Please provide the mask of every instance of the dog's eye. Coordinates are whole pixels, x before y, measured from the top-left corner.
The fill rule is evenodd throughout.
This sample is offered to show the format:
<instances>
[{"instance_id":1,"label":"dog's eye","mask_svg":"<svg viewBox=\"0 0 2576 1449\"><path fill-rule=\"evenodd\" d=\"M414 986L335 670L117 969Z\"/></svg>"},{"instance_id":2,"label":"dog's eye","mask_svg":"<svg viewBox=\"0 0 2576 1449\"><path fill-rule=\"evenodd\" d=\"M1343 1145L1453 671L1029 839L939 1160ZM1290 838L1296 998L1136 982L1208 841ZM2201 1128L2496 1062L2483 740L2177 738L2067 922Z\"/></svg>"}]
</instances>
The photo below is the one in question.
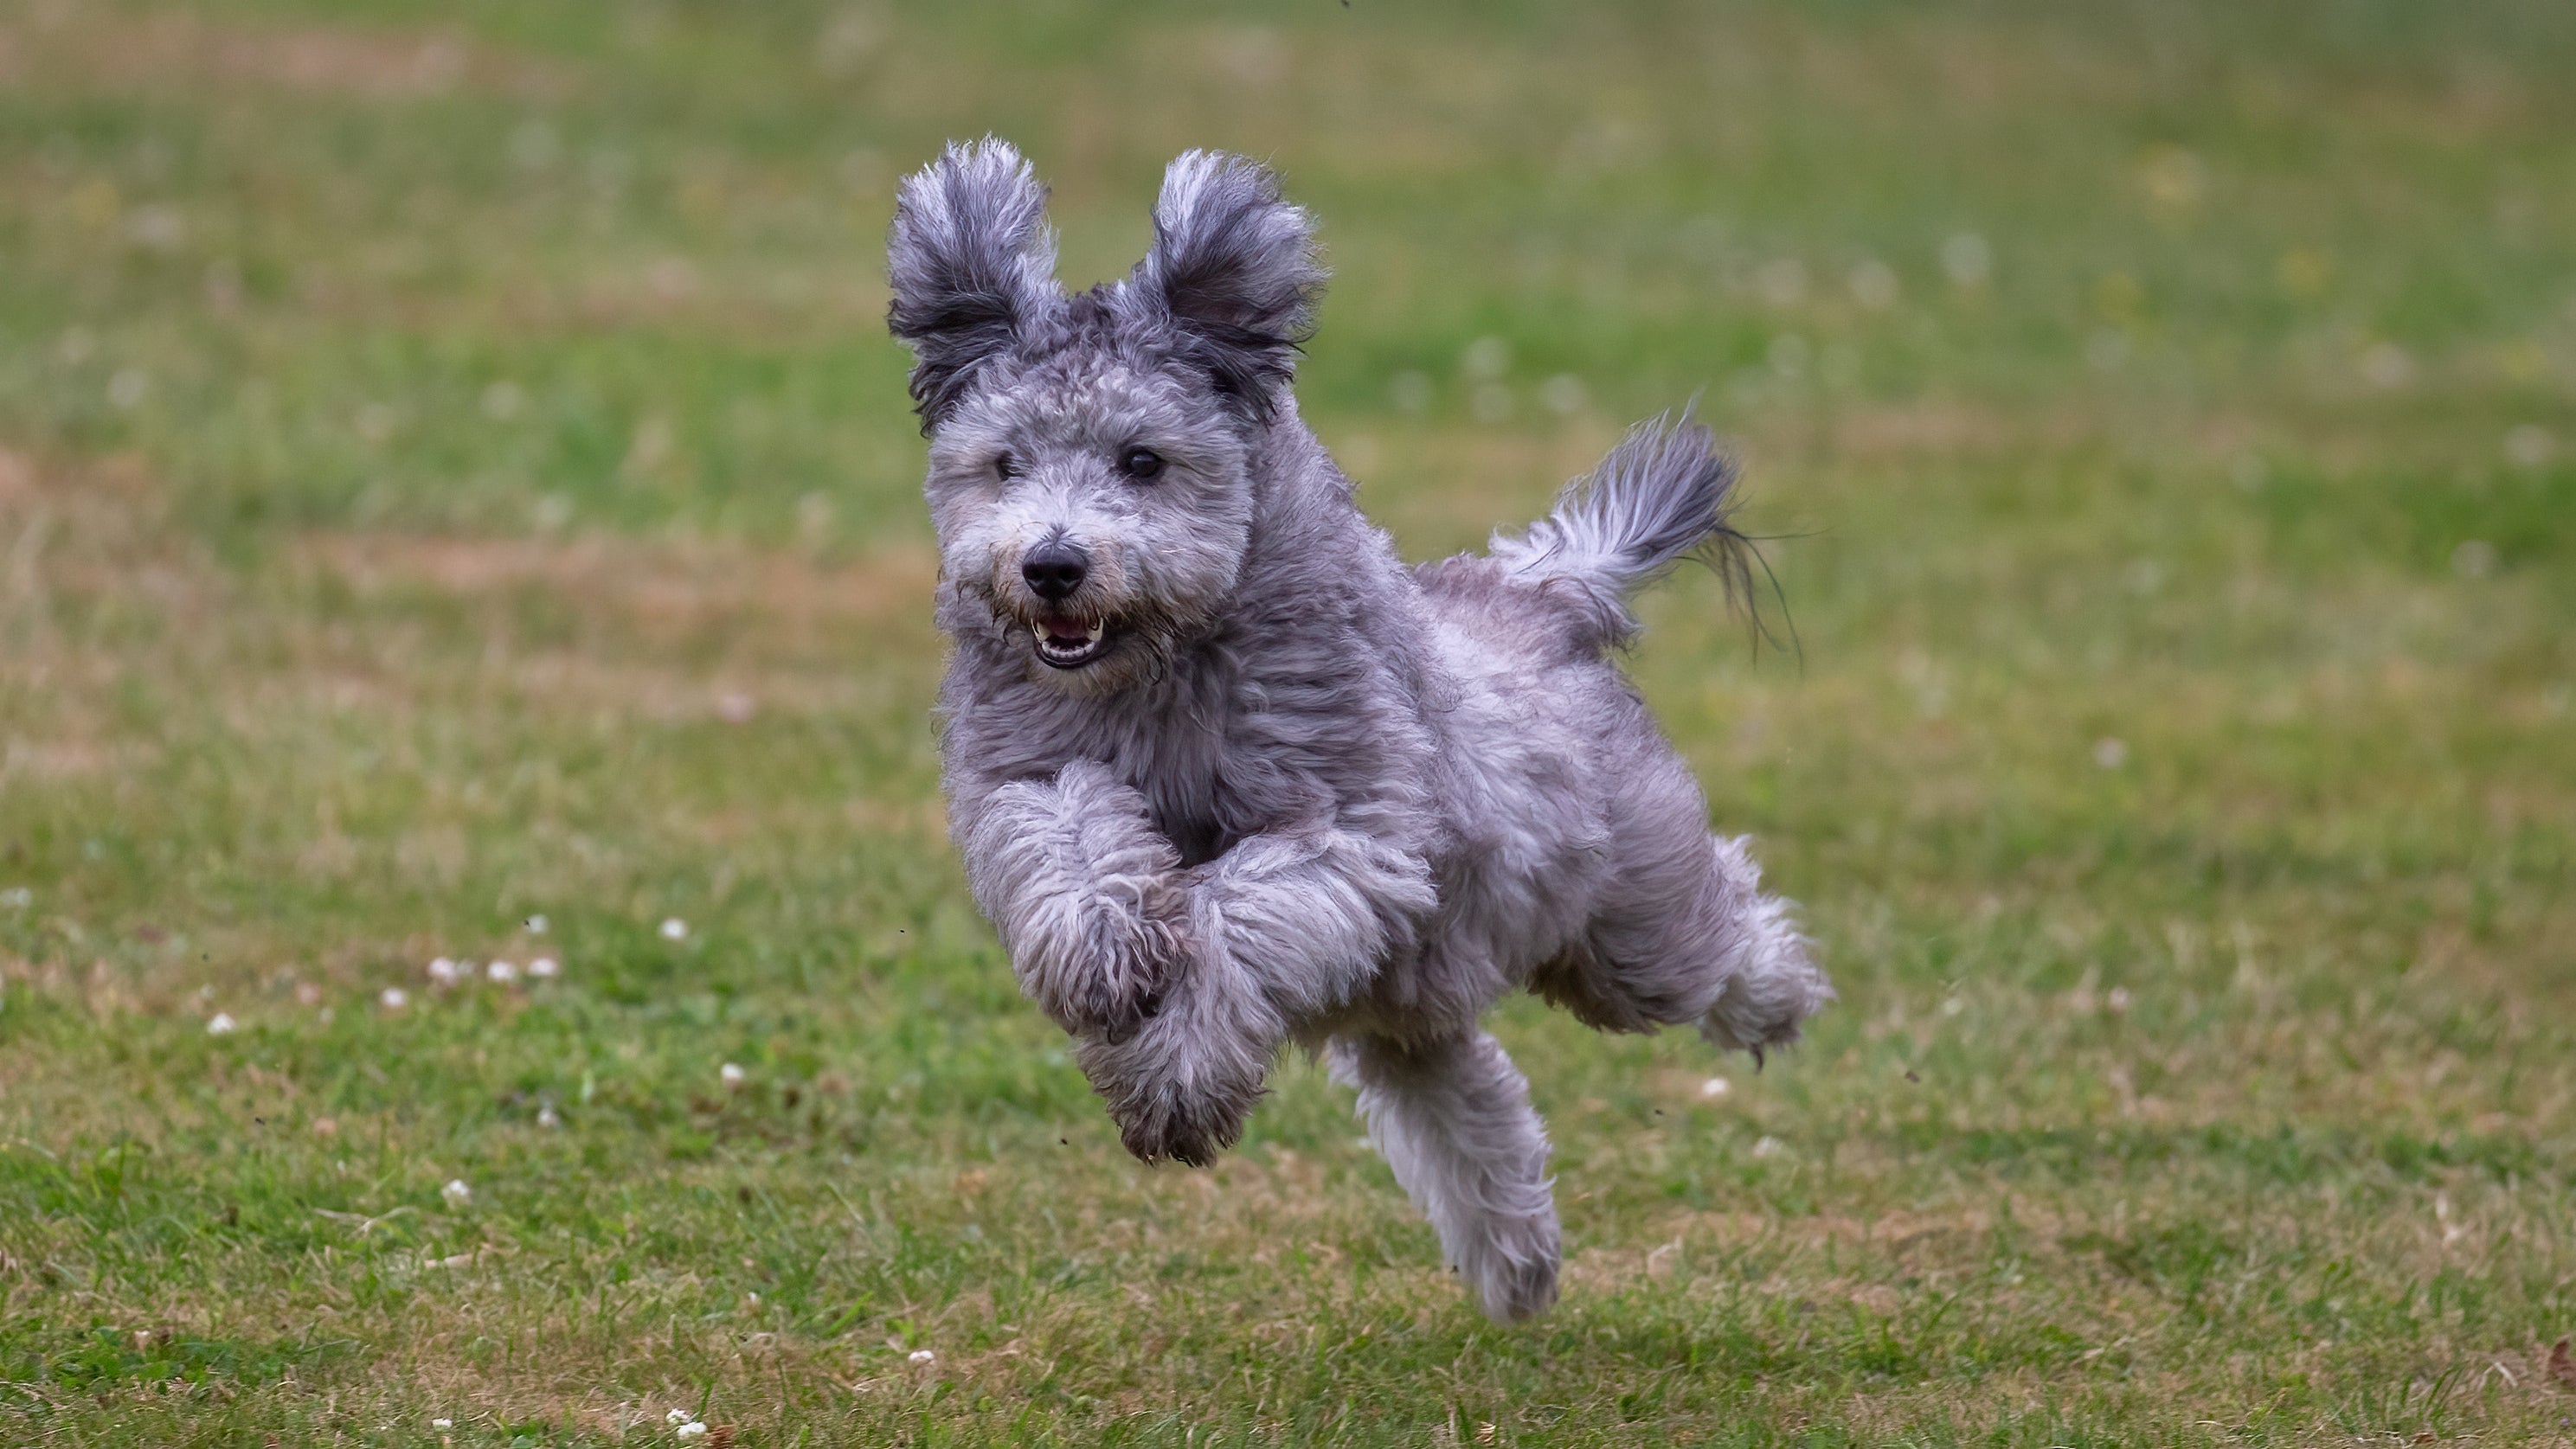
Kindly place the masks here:
<instances>
[{"instance_id":1,"label":"dog's eye","mask_svg":"<svg viewBox=\"0 0 2576 1449\"><path fill-rule=\"evenodd\" d=\"M1017 476L1020 470L1018 461L1012 453L1006 451L997 455L993 461L992 467L997 479L1008 480Z\"/></svg>"},{"instance_id":2,"label":"dog's eye","mask_svg":"<svg viewBox=\"0 0 2576 1449\"><path fill-rule=\"evenodd\" d=\"M1165 461L1156 453L1149 449L1138 447L1129 449L1121 459L1121 467L1131 477L1140 481L1153 479L1161 472Z\"/></svg>"}]
</instances>

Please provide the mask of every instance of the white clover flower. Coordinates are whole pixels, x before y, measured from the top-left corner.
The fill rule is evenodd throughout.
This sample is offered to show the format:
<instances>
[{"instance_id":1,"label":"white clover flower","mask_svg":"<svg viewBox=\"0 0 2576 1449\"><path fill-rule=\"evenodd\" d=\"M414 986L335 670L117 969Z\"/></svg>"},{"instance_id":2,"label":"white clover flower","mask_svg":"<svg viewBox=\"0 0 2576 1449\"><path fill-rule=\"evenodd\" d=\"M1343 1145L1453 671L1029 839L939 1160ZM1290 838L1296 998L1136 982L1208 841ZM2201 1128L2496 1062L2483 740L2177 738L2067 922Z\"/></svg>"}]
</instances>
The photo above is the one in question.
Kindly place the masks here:
<instances>
[{"instance_id":1,"label":"white clover flower","mask_svg":"<svg viewBox=\"0 0 2576 1449\"><path fill-rule=\"evenodd\" d=\"M562 1120L552 1105L542 1107L536 1120L539 1127L546 1129L556 1129L562 1125Z\"/></svg>"},{"instance_id":2,"label":"white clover flower","mask_svg":"<svg viewBox=\"0 0 2576 1449\"><path fill-rule=\"evenodd\" d=\"M676 1426L675 1433L678 1438L685 1440L692 1440L704 1435L708 1432L707 1424L693 1421Z\"/></svg>"},{"instance_id":3,"label":"white clover flower","mask_svg":"<svg viewBox=\"0 0 2576 1449\"><path fill-rule=\"evenodd\" d=\"M745 1069L734 1063L728 1062L721 1065L719 1072L720 1080L729 1088L740 1088L748 1077Z\"/></svg>"},{"instance_id":4,"label":"white clover flower","mask_svg":"<svg viewBox=\"0 0 2576 1449\"><path fill-rule=\"evenodd\" d=\"M427 973L434 982L442 986L453 986L465 970L458 962L441 955L428 963Z\"/></svg>"},{"instance_id":5,"label":"white clover flower","mask_svg":"<svg viewBox=\"0 0 2576 1449\"><path fill-rule=\"evenodd\" d=\"M384 1009L397 1011L405 1008L408 1003L408 993L401 988L389 986L380 993L379 1000Z\"/></svg>"},{"instance_id":6,"label":"white clover flower","mask_svg":"<svg viewBox=\"0 0 2576 1449\"><path fill-rule=\"evenodd\" d=\"M2556 448L2556 440L2547 429L2535 424L2523 424L2510 428L2504 438L2504 450L2509 460L2520 467L2537 468L2548 464Z\"/></svg>"},{"instance_id":7,"label":"white clover flower","mask_svg":"<svg viewBox=\"0 0 2576 1449\"><path fill-rule=\"evenodd\" d=\"M1759 1138L1751 1149L1751 1154L1757 1158L1767 1158L1778 1154L1785 1150L1785 1144L1776 1137L1766 1135Z\"/></svg>"},{"instance_id":8,"label":"white clover flower","mask_svg":"<svg viewBox=\"0 0 2576 1449\"><path fill-rule=\"evenodd\" d=\"M1864 307L1875 310L1890 306L1897 300L1901 290L1900 281L1893 269L1883 262L1875 259L1866 259L1852 268L1847 278L1848 288L1854 300Z\"/></svg>"},{"instance_id":9,"label":"white clover flower","mask_svg":"<svg viewBox=\"0 0 2576 1449\"><path fill-rule=\"evenodd\" d=\"M2375 387L2387 390L2404 387L2414 374L2414 361L2402 347L2390 342L2380 342L2367 349L2359 360L2364 379Z\"/></svg>"},{"instance_id":10,"label":"white clover flower","mask_svg":"<svg viewBox=\"0 0 2576 1449\"><path fill-rule=\"evenodd\" d=\"M1580 377L1570 373L1561 373L1551 377L1540 386L1540 397L1550 411L1561 416L1570 416L1583 411L1589 397Z\"/></svg>"},{"instance_id":11,"label":"white clover flower","mask_svg":"<svg viewBox=\"0 0 2576 1449\"><path fill-rule=\"evenodd\" d=\"M1974 232L1960 232L1950 237L1941 247L1940 256L1943 269L1953 283L1963 288L1982 286L1990 279L1993 268L1992 248L1986 239Z\"/></svg>"},{"instance_id":12,"label":"white clover flower","mask_svg":"<svg viewBox=\"0 0 2576 1449\"><path fill-rule=\"evenodd\" d=\"M548 956L540 956L530 962L527 970L530 977L538 979L552 979L560 975L560 966L555 958Z\"/></svg>"},{"instance_id":13,"label":"white clover flower","mask_svg":"<svg viewBox=\"0 0 2576 1449\"><path fill-rule=\"evenodd\" d=\"M461 1179L452 1179L440 1189L440 1196L451 1208L460 1208L471 1202L473 1190Z\"/></svg>"},{"instance_id":14,"label":"white clover flower","mask_svg":"<svg viewBox=\"0 0 2576 1449\"><path fill-rule=\"evenodd\" d=\"M935 1361L935 1352L928 1348L913 1350L908 1356L909 1362L916 1364L927 1364Z\"/></svg>"},{"instance_id":15,"label":"white clover flower","mask_svg":"<svg viewBox=\"0 0 2576 1449\"><path fill-rule=\"evenodd\" d=\"M453 1428L453 1420L446 1418L436 1418L430 1421L432 1429L441 1430L446 1430Z\"/></svg>"},{"instance_id":16,"label":"white clover flower","mask_svg":"<svg viewBox=\"0 0 2576 1449\"><path fill-rule=\"evenodd\" d=\"M695 1417L689 1410L676 1408L667 1412L665 1418L666 1423L675 1426L691 1422Z\"/></svg>"},{"instance_id":17,"label":"white clover flower","mask_svg":"<svg viewBox=\"0 0 2576 1449\"><path fill-rule=\"evenodd\" d=\"M676 942L685 939L688 934L688 927L683 919L676 917L663 919L659 928L660 934L664 939Z\"/></svg>"},{"instance_id":18,"label":"white clover flower","mask_svg":"<svg viewBox=\"0 0 2576 1449\"><path fill-rule=\"evenodd\" d=\"M496 984L508 984L516 980L518 973L515 964L507 960L495 959L486 966L487 979Z\"/></svg>"},{"instance_id":19,"label":"white clover flower","mask_svg":"<svg viewBox=\"0 0 2576 1449\"><path fill-rule=\"evenodd\" d=\"M222 1035L234 1032L238 1028L235 1020L229 1013L219 1012L206 1022L206 1031L212 1035Z\"/></svg>"},{"instance_id":20,"label":"white clover flower","mask_svg":"<svg viewBox=\"0 0 2576 1449\"><path fill-rule=\"evenodd\" d=\"M542 935L547 932L549 925L548 919L543 913L530 915L523 923L524 927L529 933Z\"/></svg>"},{"instance_id":21,"label":"white clover flower","mask_svg":"<svg viewBox=\"0 0 2576 1449\"><path fill-rule=\"evenodd\" d=\"M1722 1077L1712 1077L1701 1083L1700 1094L1703 1098L1713 1099L1726 1096L1732 1088L1728 1080Z\"/></svg>"}]
</instances>

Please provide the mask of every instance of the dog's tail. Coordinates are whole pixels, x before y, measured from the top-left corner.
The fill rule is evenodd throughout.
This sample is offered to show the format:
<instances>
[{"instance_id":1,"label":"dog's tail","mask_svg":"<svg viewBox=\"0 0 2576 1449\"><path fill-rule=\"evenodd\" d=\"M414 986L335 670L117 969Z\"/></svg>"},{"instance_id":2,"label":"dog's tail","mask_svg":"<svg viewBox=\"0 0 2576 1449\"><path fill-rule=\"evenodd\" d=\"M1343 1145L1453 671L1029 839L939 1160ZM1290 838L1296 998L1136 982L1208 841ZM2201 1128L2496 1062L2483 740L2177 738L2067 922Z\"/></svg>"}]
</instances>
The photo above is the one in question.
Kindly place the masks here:
<instances>
[{"instance_id":1,"label":"dog's tail","mask_svg":"<svg viewBox=\"0 0 2576 1449\"><path fill-rule=\"evenodd\" d=\"M1731 525L1737 467L1687 411L1677 420L1664 415L1635 426L1589 475L1567 485L1551 514L1517 537L1496 534L1489 553L1517 578L1570 593L1584 605L1576 611L1589 647L1599 648L1628 643L1641 627L1627 604L1631 595L1694 553L1706 559L1740 600L1750 598L1750 542Z\"/></svg>"}]
</instances>

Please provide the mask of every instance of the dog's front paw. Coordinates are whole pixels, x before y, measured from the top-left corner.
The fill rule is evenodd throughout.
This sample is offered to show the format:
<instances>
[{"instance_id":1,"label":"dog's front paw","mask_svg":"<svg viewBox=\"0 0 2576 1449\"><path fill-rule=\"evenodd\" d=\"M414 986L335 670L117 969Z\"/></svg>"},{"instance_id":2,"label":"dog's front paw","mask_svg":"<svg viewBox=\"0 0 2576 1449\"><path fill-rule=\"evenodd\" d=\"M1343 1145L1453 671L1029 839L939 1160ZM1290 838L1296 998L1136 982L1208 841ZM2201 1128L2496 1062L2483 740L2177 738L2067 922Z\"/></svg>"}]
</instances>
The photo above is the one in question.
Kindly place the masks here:
<instances>
[{"instance_id":1,"label":"dog's front paw","mask_svg":"<svg viewBox=\"0 0 2576 1449\"><path fill-rule=\"evenodd\" d=\"M1168 1083L1110 1102L1111 1116L1119 1127L1122 1143L1132 1155L1149 1165L1171 1160L1193 1167L1208 1167L1240 1140L1248 1116L1263 1091L1256 1083L1247 1090L1190 1091Z\"/></svg>"},{"instance_id":2,"label":"dog's front paw","mask_svg":"<svg viewBox=\"0 0 2576 1449\"><path fill-rule=\"evenodd\" d=\"M1104 919L1090 936L1078 962L1033 981L1031 993L1043 1009L1069 1033L1124 1042L1159 1012L1167 995L1184 971L1192 949L1186 922L1177 909L1148 902L1148 909L1134 916Z\"/></svg>"},{"instance_id":3,"label":"dog's front paw","mask_svg":"<svg viewBox=\"0 0 2576 1449\"><path fill-rule=\"evenodd\" d=\"M1151 826L1143 797L1093 762L1074 762L1050 782L1018 781L995 790L966 840L971 882L1005 942L1024 993L1060 1025L1075 1034L1130 1034L1157 1009L1191 956L1190 891L1174 845Z\"/></svg>"},{"instance_id":4,"label":"dog's front paw","mask_svg":"<svg viewBox=\"0 0 2576 1449\"><path fill-rule=\"evenodd\" d=\"M1207 1166L1240 1139L1247 1118L1265 1092L1265 1080L1285 1028L1257 1001L1248 1002L1211 991L1204 976L1177 980L1165 1005L1130 1037L1084 1036L1077 1047L1077 1062L1103 1100L1129 1152L1145 1162L1177 1161L1192 1166Z\"/></svg>"}]
</instances>

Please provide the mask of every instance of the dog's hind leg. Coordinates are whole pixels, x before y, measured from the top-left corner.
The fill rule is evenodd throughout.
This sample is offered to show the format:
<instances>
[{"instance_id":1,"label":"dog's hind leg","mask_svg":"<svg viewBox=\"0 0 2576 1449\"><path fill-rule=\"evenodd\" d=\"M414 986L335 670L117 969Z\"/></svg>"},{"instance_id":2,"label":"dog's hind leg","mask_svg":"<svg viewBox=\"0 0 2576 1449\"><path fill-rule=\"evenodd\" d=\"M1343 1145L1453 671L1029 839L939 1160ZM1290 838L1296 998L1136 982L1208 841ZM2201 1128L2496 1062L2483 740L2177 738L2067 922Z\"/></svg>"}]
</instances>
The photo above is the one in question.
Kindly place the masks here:
<instances>
[{"instance_id":1,"label":"dog's hind leg","mask_svg":"<svg viewBox=\"0 0 2576 1449\"><path fill-rule=\"evenodd\" d=\"M1829 981L1813 964L1790 902L1764 892L1745 839L1704 834L1695 823L1689 838L1647 852L1632 840L1610 896L1603 901L1579 944L1533 976L1532 989L1597 1028L1648 1032L1662 1025L1693 1024L1715 1045L1762 1055L1767 1048L1797 1040L1803 1020L1834 998Z\"/></svg>"},{"instance_id":2,"label":"dog's hind leg","mask_svg":"<svg viewBox=\"0 0 2576 1449\"><path fill-rule=\"evenodd\" d=\"M1486 1313L1498 1322L1515 1322L1541 1312L1556 1300L1561 1237L1545 1168L1549 1150L1543 1124L1530 1104L1526 1083L1493 1037L1472 1028L1425 1042L1400 1042L1373 1036L1338 1037L1329 1046L1334 1078L1355 1088L1373 1140L1400 1182L1435 1227L1446 1256L1476 1292Z\"/></svg>"},{"instance_id":3,"label":"dog's hind leg","mask_svg":"<svg viewBox=\"0 0 2576 1449\"><path fill-rule=\"evenodd\" d=\"M1750 857L1745 837L1710 836L1713 877L1722 883L1715 893L1727 903L1725 927L1713 941L1725 986L1697 1021L1703 1036L1717 1046L1751 1051L1758 1063L1767 1047L1797 1041L1804 1020L1835 998L1830 982L1813 963L1806 938L1798 931L1791 902L1759 891L1759 870Z\"/></svg>"},{"instance_id":4,"label":"dog's hind leg","mask_svg":"<svg viewBox=\"0 0 2576 1449\"><path fill-rule=\"evenodd\" d=\"M1647 1032L1663 1025L1695 1024L1713 1044L1755 1053L1798 1039L1801 1021L1834 998L1829 982L1813 964L1789 902L1765 892L1746 840L1708 834L1703 798L1676 758L1642 760L1624 779L1624 798L1590 922L1567 951L1534 972L1531 989L1597 1028Z\"/></svg>"}]
</instances>

